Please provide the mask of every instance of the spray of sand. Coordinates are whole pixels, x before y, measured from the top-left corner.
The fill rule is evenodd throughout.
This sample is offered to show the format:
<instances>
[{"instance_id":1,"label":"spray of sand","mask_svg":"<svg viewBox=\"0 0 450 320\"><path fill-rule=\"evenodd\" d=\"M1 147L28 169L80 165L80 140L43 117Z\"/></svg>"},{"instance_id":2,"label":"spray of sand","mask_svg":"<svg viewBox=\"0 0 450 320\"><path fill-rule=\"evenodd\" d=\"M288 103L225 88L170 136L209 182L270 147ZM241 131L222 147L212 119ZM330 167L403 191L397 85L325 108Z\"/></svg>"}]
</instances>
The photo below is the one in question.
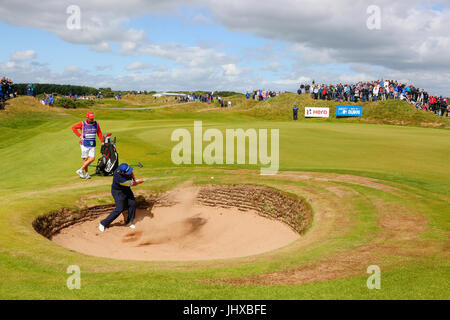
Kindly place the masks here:
<instances>
[{"instance_id":1,"label":"spray of sand","mask_svg":"<svg viewBox=\"0 0 450 320\"><path fill-rule=\"evenodd\" d=\"M286 225L280 222L264 218L253 211L242 212L236 208L223 208L202 206L195 202L200 188L186 184L171 191L165 195L166 199L175 204L167 207L155 206L150 211L138 208L135 221L136 229L132 230L125 226L121 216L103 234L97 230L98 222L104 218L106 214L94 220L74 225L64 229L52 238L54 242L76 251L91 255L118 259L141 260L158 260L175 261L198 260L240 257L262 253L282 247L298 239L299 235Z\"/></svg>"}]
</instances>

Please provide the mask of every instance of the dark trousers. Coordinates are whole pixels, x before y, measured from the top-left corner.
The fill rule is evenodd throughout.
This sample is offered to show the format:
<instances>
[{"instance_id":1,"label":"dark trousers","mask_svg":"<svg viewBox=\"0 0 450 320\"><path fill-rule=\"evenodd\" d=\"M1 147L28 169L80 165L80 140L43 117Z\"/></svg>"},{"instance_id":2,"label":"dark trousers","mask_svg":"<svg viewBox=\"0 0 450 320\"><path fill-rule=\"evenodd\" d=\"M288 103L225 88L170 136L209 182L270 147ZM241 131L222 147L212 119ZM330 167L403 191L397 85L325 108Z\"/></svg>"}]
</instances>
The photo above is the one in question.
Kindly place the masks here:
<instances>
[{"instance_id":1,"label":"dark trousers","mask_svg":"<svg viewBox=\"0 0 450 320\"><path fill-rule=\"evenodd\" d=\"M293 120L298 120L298 113L294 112L293 115Z\"/></svg>"},{"instance_id":2,"label":"dark trousers","mask_svg":"<svg viewBox=\"0 0 450 320\"><path fill-rule=\"evenodd\" d=\"M128 216L126 224L132 223L135 217L136 209L136 201L133 194L127 195L120 192L113 192L112 194L115 200L115 208L106 219L102 220L101 223L104 227L108 227L124 210L128 209Z\"/></svg>"}]
</instances>

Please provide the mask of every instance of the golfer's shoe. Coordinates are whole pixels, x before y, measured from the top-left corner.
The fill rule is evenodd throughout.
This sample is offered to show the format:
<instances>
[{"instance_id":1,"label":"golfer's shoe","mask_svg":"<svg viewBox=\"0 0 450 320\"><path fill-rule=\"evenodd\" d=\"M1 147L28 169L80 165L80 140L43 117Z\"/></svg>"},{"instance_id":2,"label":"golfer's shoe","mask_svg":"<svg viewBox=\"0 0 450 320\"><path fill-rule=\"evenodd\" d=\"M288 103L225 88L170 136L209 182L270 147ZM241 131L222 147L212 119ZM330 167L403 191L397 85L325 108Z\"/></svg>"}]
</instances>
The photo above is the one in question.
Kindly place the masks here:
<instances>
[{"instance_id":1,"label":"golfer's shoe","mask_svg":"<svg viewBox=\"0 0 450 320\"><path fill-rule=\"evenodd\" d=\"M98 228L100 232L104 232L105 228L100 222Z\"/></svg>"},{"instance_id":2,"label":"golfer's shoe","mask_svg":"<svg viewBox=\"0 0 450 320\"><path fill-rule=\"evenodd\" d=\"M84 179L91 179L91 177L87 171L84 177L86 178Z\"/></svg>"},{"instance_id":3,"label":"golfer's shoe","mask_svg":"<svg viewBox=\"0 0 450 320\"><path fill-rule=\"evenodd\" d=\"M80 177L84 179L85 177L85 176L84 172L80 169L75 172L80 176Z\"/></svg>"},{"instance_id":4,"label":"golfer's shoe","mask_svg":"<svg viewBox=\"0 0 450 320\"><path fill-rule=\"evenodd\" d=\"M136 228L134 224L132 224L129 226L131 229L135 229Z\"/></svg>"}]
</instances>

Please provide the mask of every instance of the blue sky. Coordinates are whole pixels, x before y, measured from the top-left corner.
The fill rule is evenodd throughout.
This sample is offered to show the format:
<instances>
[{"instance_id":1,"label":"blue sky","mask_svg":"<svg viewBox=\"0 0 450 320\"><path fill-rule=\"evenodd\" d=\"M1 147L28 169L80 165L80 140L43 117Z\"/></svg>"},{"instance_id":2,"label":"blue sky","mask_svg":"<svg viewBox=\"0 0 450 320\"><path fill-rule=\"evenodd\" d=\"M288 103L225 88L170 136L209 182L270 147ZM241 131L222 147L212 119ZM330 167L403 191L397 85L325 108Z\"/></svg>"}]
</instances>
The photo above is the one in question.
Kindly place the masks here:
<instances>
[{"instance_id":1,"label":"blue sky","mask_svg":"<svg viewBox=\"0 0 450 320\"><path fill-rule=\"evenodd\" d=\"M90 71L97 71L97 67L111 66L101 72L113 75L118 75L126 73L126 66L138 61L151 66L149 69L161 67L173 68L176 64L169 59L165 59L157 56L128 54L117 54L120 49L118 44L112 44L112 52L99 53L91 50L89 45L75 45L61 39L53 33L44 30L28 27L19 27L0 22L1 35L7 45L0 52L0 61L8 61L13 51L34 50L37 55L34 61L47 66L53 71L61 72L68 66L74 65ZM256 70L262 68L267 62L245 57L259 48L270 44L276 53L283 42L275 43L273 41L252 35L227 31L224 27L214 24L199 24L191 20L193 16L185 17L164 17L147 15L123 25L128 28L142 29L146 31L145 40L156 43L166 42L182 44L188 46L196 46L210 48L215 48L231 56L233 55L242 59L245 66ZM266 80L274 79L274 71L260 70ZM291 62L285 59L282 63L286 65Z\"/></svg>"},{"instance_id":2,"label":"blue sky","mask_svg":"<svg viewBox=\"0 0 450 320\"><path fill-rule=\"evenodd\" d=\"M311 0L265 2L228 0L152 1L135 0L125 3L115 0L107 1L88 0L31 3L24 0L3 0L0 4L0 35L3 40L0 56L0 75L5 75L17 82L48 82L80 84L94 86L109 86L115 89L164 90L222 89L244 92L255 88L295 91L300 84L314 80L324 83L351 82L388 78L412 83L433 93L450 94L447 88L450 63L449 8L445 1L407 1L390 2L386 0L353 2L349 0L315 2ZM381 29L369 30L365 23L369 19L366 9L374 1L380 8ZM65 11L69 5L77 5L81 11L81 30L69 30L65 24L70 15Z\"/></svg>"}]
</instances>

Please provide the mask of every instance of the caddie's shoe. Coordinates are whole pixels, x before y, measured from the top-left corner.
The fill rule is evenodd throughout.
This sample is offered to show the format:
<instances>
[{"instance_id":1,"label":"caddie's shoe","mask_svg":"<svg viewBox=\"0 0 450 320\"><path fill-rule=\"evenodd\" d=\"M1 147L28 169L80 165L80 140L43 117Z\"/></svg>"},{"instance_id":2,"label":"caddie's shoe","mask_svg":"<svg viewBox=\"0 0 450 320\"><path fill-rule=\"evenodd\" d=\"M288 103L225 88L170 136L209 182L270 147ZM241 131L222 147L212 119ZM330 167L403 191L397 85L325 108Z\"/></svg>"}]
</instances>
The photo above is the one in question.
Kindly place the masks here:
<instances>
[{"instance_id":1,"label":"caddie's shoe","mask_svg":"<svg viewBox=\"0 0 450 320\"><path fill-rule=\"evenodd\" d=\"M91 177L87 171L84 177L86 178L84 179L91 179Z\"/></svg>"},{"instance_id":2,"label":"caddie's shoe","mask_svg":"<svg viewBox=\"0 0 450 320\"><path fill-rule=\"evenodd\" d=\"M80 177L84 179L85 177L85 176L84 172L80 169L75 172L80 176Z\"/></svg>"},{"instance_id":3,"label":"caddie's shoe","mask_svg":"<svg viewBox=\"0 0 450 320\"><path fill-rule=\"evenodd\" d=\"M131 229L135 229L136 228L134 224L132 224L129 226Z\"/></svg>"},{"instance_id":4,"label":"caddie's shoe","mask_svg":"<svg viewBox=\"0 0 450 320\"><path fill-rule=\"evenodd\" d=\"M98 228L100 232L104 232L105 228L100 222Z\"/></svg>"}]
</instances>

